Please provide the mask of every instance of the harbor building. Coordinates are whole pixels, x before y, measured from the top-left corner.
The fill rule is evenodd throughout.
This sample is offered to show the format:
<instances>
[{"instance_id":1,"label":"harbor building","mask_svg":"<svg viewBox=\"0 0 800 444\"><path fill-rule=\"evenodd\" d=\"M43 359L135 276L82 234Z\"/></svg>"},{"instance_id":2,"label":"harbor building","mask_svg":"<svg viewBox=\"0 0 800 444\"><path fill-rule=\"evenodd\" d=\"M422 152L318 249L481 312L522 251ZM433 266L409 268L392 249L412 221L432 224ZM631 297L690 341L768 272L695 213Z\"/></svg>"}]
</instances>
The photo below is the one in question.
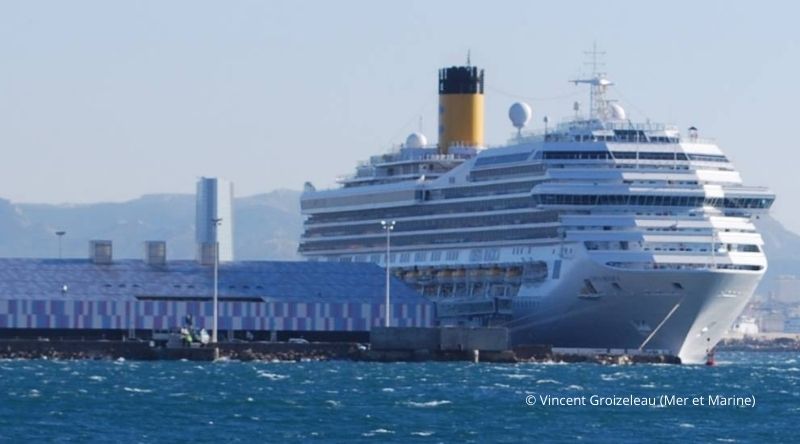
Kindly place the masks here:
<instances>
[{"instance_id":1,"label":"harbor building","mask_svg":"<svg viewBox=\"0 0 800 444\"><path fill-rule=\"evenodd\" d=\"M111 241L92 241L91 256L85 259L0 259L0 337L91 338L95 339L152 338L154 332L182 327L189 321L194 328L211 331L213 319L213 267L189 260L166 261L166 245L162 242L145 242L145 259L113 260ZM385 272L378 265L366 263L327 263L251 261L221 262L219 269L219 337L264 340L282 340L298 337L313 341L366 341L371 327L384 325ZM391 282L391 325L396 326L432 326L434 313L433 305L400 280L393 278Z\"/></svg>"}]
</instances>

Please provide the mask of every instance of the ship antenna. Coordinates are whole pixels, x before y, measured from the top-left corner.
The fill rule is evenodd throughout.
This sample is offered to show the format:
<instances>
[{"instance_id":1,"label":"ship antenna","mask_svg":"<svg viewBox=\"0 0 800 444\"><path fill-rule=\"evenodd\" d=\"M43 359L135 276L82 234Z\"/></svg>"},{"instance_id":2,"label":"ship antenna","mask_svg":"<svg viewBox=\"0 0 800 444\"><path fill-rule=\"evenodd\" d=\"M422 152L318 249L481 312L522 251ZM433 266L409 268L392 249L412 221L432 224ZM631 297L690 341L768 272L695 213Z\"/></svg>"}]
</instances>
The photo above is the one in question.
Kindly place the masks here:
<instances>
[{"instance_id":1,"label":"ship antenna","mask_svg":"<svg viewBox=\"0 0 800 444\"><path fill-rule=\"evenodd\" d=\"M471 66L471 52L468 48L466 64L467 66Z\"/></svg>"},{"instance_id":2,"label":"ship antenna","mask_svg":"<svg viewBox=\"0 0 800 444\"><path fill-rule=\"evenodd\" d=\"M608 102L605 97L607 87L614 84L606 78L606 74L599 70L606 64L602 61L602 57L607 53L598 50L596 42L594 42L591 51L585 51L584 54L592 59L584 64L591 67L592 72L590 78L571 80L575 84L584 83L590 85L590 97L589 116L590 120L597 119L605 120L608 116L608 109L607 111ZM597 59L600 55L600 60Z\"/></svg>"},{"instance_id":3,"label":"ship antenna","mask_svg":"<svg viewBox=\"0 0 800 444\"><path fill-rule=\"evenodd\" d=\"M599 88L599 79L604 78L604 74L598 71L598 66L604 66L605 64L602 60L598 63L598 56L603 57L605 56L605 51L598 51L596 41L593 42L592 50L583 52L587 56L591 56L591 61L585 63L591 66L591 79L596 80L592 85L590 89L590 119L601 117L603 117L605 105L603 94L604 91Z\"/></svg>"},{"instance_id":4,"label":"ship antenna","mask_svg":"<svg viewBox=\"0 0 800 444\"><path fill-rule=\"evenodd\" d=\"M594 41L593 46L591 51L584 51L584 55L591 56L591 62L586 62L587 65L591 65L592 70L591 72L592 78L602 74L598 70L598 66L603 66L606 64L602 61L598 62L598 56L605 56L606 52L604 51L598 51L596 41Z\"/></svg>"}]
</instances>

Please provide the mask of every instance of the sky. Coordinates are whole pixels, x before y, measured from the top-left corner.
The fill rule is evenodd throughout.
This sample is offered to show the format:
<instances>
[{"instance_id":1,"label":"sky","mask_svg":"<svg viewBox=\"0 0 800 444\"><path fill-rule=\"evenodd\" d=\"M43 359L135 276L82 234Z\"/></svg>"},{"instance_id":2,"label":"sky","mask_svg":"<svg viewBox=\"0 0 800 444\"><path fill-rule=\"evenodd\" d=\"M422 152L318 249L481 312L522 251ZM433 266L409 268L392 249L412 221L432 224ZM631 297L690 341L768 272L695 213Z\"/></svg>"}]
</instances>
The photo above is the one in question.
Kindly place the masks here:
<instances>
[{"instance_id":1,"label":"sky","mask_svg":"<svg viewBox=\"0 0 800 444\"><path fill-rule=\"evenodd\" d=\"M800 161L797 110L800 103L800 3L785 1L585 1L393 1L29 1L1 0L0 13L0 198L29 203L80 203L129 200L150 193L192 193L198 176L219 176L233 181L239 197L283 188L300 189L306 180L321 188L334 186L336 177L352 173L357 162L391 149L420 128L434 142L437 125L437 69L466 62L466 55L486 72L486 143L503 144L513 133L506 111L514 101L524 100L534 108L531 129L539 130L546 114L552 123L570 115L574 100L588 106L588 92L567 82L589 71L586 53L595 42L604 53L604 69L616 85L609 96L619 100L633 120L651 120L699 128L701 137L715 138L749 185L769 186L778 194L772 213L789 228L800 232L800 209L796 190Z\"/></svg>"}]
</instances>

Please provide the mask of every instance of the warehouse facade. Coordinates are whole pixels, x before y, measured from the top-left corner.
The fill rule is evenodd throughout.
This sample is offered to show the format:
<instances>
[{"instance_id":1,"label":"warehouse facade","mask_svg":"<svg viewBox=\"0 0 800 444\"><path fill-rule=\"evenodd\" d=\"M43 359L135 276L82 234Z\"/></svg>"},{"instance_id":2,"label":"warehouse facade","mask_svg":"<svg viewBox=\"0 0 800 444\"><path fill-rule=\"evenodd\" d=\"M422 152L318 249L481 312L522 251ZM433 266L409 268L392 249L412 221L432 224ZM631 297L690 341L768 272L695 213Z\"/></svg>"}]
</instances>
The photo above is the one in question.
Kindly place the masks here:
<instances>
[{"instance_id":1,"label":"warehouse facade","mask_svg":"<svg viewBox=\"0 0 800 444\"><path fill-rule=\"evenodd\" d=\"M155 331L179 328L189 322L196 328L212 329L213 267L193 261L167 261L158 252L158 245L147 245L146 251L157 251L142 260L111 260L109 244L107 257L102 242L94 245L90 259L0 259L0 337L76 337L117 339L125 337L149 338ZM384 324L385 302L385 270L373 264L361 263L242 261L219 264L219 324L220 338L264 339L281 340L291 337L301 337L311 340L365 340L370 328ZM423 327L434 325L434 306L398 279L391 278L391 325Z\"/></svg>"}]
</instances>

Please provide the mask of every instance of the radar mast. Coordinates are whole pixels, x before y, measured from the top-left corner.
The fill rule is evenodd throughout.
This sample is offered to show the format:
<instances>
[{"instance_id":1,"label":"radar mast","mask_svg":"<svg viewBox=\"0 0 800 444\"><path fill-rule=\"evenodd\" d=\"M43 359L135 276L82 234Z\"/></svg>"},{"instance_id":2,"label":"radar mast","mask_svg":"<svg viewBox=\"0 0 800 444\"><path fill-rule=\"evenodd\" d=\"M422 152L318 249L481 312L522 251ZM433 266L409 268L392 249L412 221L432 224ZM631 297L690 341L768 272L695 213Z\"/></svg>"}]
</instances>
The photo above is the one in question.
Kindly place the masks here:
<instances>
[{"instance_id":1,"label":"radar mast","mask_svg":"<svg viewBox=\"0 0 800 444\"><path fill-rule=\"evenodd\" d=\"M609 86L614 84L606 77L606 73L598 69L606 64L602 60L598 62L598 56L604 56L606 51L598 51L597 46L595 41L591 51L584 52L587 56L591 56L591 61L586 64L591 66L592 71L589 78L571 80L575 85L582 84L586 84L590 85L590 93L589 120L607 120L609 117L609 102L606 98L606 93Z\"/></svg>"}]
</instances>

